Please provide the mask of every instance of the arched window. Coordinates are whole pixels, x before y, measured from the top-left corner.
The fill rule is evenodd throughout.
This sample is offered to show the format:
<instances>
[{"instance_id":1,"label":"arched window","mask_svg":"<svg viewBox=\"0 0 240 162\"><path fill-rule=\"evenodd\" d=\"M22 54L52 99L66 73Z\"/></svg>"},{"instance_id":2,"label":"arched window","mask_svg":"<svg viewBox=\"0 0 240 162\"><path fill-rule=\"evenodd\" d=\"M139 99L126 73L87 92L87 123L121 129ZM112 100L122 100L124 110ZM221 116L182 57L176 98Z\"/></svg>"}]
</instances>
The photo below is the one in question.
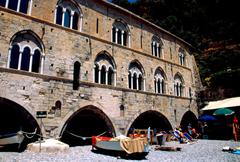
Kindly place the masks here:
<instances>
[{"instance_id":1,"label":"arched window","mask_svg":"<svg viewBox=\"0 0 240 162\"><path fill-rule=\"evenodd\" d=\"M176 74L174 78L174 92L175 96L183 97L181 96L183 96L183 92L184 88L183 80L180 74Z\"/></svg>"},{"instance_id":2,"label":"arched window","mask_svg":"<svg viewBox=\"0 0 240 162\"><path fill-rule=\"evenodd\" d=\"M129 74L128 81L130 90L131 89L141 90L145 90L145 82L143 73L143 69L141 65L139 65L141 64L135 61L134 61L130 63L129 68Z\"/></svg>"},{"instance_id":3,"label":"arched window","mask_svg":"<svg viewBox=\"0 0 240 162\"><path fill-rule=\"evenodd\" d=\"M28 10L29 0L20 0L21 4L20 2L20 12L27 14Z\"/></svg>"},{"instance_id":4,"label":"arched window","mask_svg":"<svg viewBox=\"0 0 240 162\"><path fill-rule=\"evenodd\" d=\"M80 29L81 31L81 27L79 27L79 18L80 20L80 24L81 26L82 20L81 11L79 7L74 1L70 0L59 0L58 4L56 5L55 14L55 23L63 26L69 28L77 30Z\"/></svg>"},{"instance_id":5,"label":"arched window","mask_svg":"<svg viewBox=\"0 0 240 162\"><path fill-rule=\"evenodd\" d=\"M0 6L5 7L6 4L6 0L0 0Z\"/></svg>"},{"instance_id":6,"label":"arched window","mask_svg":"<svg viewBox=\"0 0 240 162\"><path fill-rule=\"evenodd\" d=\"M151 45L152 49L152 54L153 56L161 58L162 56L162 49L163 43L162 42L157 36L153 36Z\"/></svg>"},{"instance_id":7,"label":"arched window","mask_svg":"<svg viewBox=\"0 0 240 162\"><path fill-rule=\"evenodd\" d=\"M29 47L25 47L23 50L22 55L21 66L21 70L29 71L30 56L30 53L31 51Z\"/></svg>"},{"instance_id":8,"label":"arched window","mask_svg":"<svg viewBox=\"0 0 240 162\"><path fill-rule=\"evenodd\" d=\"M108 85L112 85L114 81L114 70L111 68L109 68L108 75Z\"/></svg>"},{"instance_id":9,"label":"arched window","mask_svg":"<svg viewBox=\"0 0 240 162\"><path fill-rule=\"evenodd\" d=\"M98 55L95 60L94 75L94 82L97 83L101 84L112 85L116 86L116 68L114 60L112 59L106 51L104 51L99 54Z\"/></svg>"},{"instance_id":10,"label":"arched window","mask_svg":"<svg viewBox=\"0 0 240 162\"><path fill-rule=\"evenodd\" d=\"M40 40L35 34L30 31L21 31L14 36L11 42L11 44L9 50L8 62L7 67L10 68L21 70L38 73L43 71L43 66L44 56L42 50L43 52L43 46Z\"/></svg>"},{"instance_id":11,"label":"arched window","mask_svg":"<svg viewBox=\"0 0 240 162\"><path fill-rule=\"evenodd\" d=\"M80 71L80 64L77 60L74 64L74 68L73 79L73 90L78 90L79 86Z\"/></svg>"},{"instance_id":12,"label":"arched window","mask_svg":"<svg viewBox=\"0 0 240 162\"><path fill-rule=\"evenodd\" d=\"M106 67L104 66L102 66L101 71L101 84L106 84L106 73L107 75Z\"/></svg>"},{"instance_id":13,"label":"arched window","mask_svg":"<svg viewBox=\"0 0 240 162\"><path fill-rule=\"evenodd\" d=\"M71 21L70 23L71 19L71 10L70 12L67 8L64 14L64 26L70 28L70 25Z\"/></svg>"},{"instance_id":14,"label":"arched window","mask_svg":"<svg viewBox=\"0 0 240 162\"><path fill-rule=\"evenodd\" d=\"M185 51L181 49L179 51L179 64L181 65L185 65Z\"/></svg>"},{"instance_id":15,"label":"arched window","mask_svg":"<svg viewBox=\"0 0 240 162\"><path fill-rule=\"evenodd\" d=\"M31 14L32 0L1 0L0 2L0 6L1 6L11 9L11 10L15 10L15 11L27 14L28 12L29 16Z\"/></svg>"},{"instance_id":16,"label":"arched window","mask_svg":"<svg viewBox=\"0 0 240 162\"><path fill-rule=\"evenodd\" d=\"M56 24L62 25L62 21L63 9L61 6L59 6L55 9L57 10L56 13Z\"/></svg>"},{"instance_id":17,"label":"arched window","mask_svg":"<svg viewBox=\"0 0 240 162\"><path fill-rule=\"evenodd\" d=\"M10 56L12 57L9 58L10 64L10 68L17 69L18 69L19 53L20 55L19 50L20 52L20 47L17 45L13 45L11 49L10 48L11 51Z\"/></svg>"},{"instance_id":18,"label":"arched window","mask_svg":"<svg viewBox=\"0 0 240 162\"><path fill-rule=\"evenodd\" d=\"M79 16L77 12L75 12L73 16L73 24L72 28L76 30L78 29L78 22Z\"/></svg>"},{"instance_id":19,"label":"arched window","mask_svg":"<svg viewBox=\"0 0 240 162\"><path fill-rule=\"evenodd\" d=\"M94 79L95 77L94 81L95 83L99 83L99 79L100 81L99 76L99 67L96 63L95 65L94 70L94 76L95 74Z\"/></svg>"},{"instance_id":20,"label":"arched window","mask_svg":"<svg viewBox=\"0 0 240 162\"><path fill-rule=\"evenodd\" d=\"M155 92L160 94L164 94L166 90L165 89L165 82L166 78L165 80L165 75L162 69L161 68L157 68L155 72L154 78L155 88Z\"/></svg>"},{"instance_id":21,"label":"arched window","mask_svg":"<svg viewBox=\"0 0 240 162\"><path fill-rule=\"evenodd\" d=\"M125 46L127 46L127 41L129 44L128 46L130 47L130 35L129 30L126 24L124 23L120 20L116 20L112 26L112 42Z\"/></svg>"},{"instance_id":22,"label":"arched window","mask_svg":"<svg viewBox=\"0 0 240 162\"><path fill-rule=\"evenodd\" d=\"M34 72L39 73L40 69L39 70L41 57L41 53L38 49L34 51L33 59L32 68L32 72Z\"/></svg>"},{"instance_id":23,"label":"arched window","mask_svg":"<svg viewBox=\"0 0 240 162\"><path fill-rule=\"evenodd\" d=\"M8 8L13 10L17 11L18 4L18 0L9 0L8 4Z\"/></svg>"}]
</instances>

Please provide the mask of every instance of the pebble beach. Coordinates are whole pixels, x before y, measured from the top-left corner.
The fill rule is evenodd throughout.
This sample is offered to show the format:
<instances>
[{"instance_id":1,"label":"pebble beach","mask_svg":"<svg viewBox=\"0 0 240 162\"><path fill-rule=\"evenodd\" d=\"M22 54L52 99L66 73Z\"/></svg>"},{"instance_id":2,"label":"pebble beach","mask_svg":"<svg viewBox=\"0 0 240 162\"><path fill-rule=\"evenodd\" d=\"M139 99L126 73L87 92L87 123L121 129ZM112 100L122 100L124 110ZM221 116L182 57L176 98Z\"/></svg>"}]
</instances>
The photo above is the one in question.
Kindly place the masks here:
<instances>
[{"instance_id":1,"label":"pebble beach","mask_svg":"<svg viewBox=\"0 0 240 162\"><path fill-rule=\"evenodd\" d=\"M228 152L223 152L222 149L225 146L229 146L232 148L236 147L240 147L240 142L230 141L208 140L199 140L192 144L180 144L176 141L166 142L164 146L169 146L182 147L181 151L162 151L153 149L157 146L151 146L151 150L147 156L143 159L138 160L130 159L124 159L114 156L93 152L91 150L91 146L84 146L70 147L68 151L63 152L51 153L42 152L38 153L34 153L26 150L26 151L20 153L14 152L0 152L0 162L116 162L148 161L155 162L159 161L164 162L240 162L240 155L233 154Z\"/></svg>"}]
</instances>

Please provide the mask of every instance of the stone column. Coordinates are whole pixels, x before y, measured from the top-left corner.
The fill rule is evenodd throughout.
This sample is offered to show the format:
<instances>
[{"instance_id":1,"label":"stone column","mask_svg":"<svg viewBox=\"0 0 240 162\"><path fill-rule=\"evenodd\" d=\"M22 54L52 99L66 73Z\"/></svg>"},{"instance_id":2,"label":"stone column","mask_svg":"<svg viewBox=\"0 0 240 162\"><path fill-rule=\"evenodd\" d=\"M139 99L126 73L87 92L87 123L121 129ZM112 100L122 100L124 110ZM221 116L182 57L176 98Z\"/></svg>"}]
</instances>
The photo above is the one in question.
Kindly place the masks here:
<instances>
[{"instance_id":1,"label":"stone column","mask_svg":"<svg viewBox=\"0 0 240 162\"><path fill-rule=\"evenodd\" d=\"M130 73L131 79L130 85L131 84L130 86L132 90L133 88L133 74Z\"/></svg>"},{"instance_id":2,"label":"stone column","mask_svg":"<svg viewBox=\"0 0 240 162\"><path fill-rule=\"evenodd\" d=\"M98 83L101 84L101 70L99 66L98 77Z\"/></svg>"},{"instance_id":3,"label":"stone column","mask_svg":"<svg viewBox=\"0 0 240 162\"><path fill-rule=\"evenodd\" d=\"M116 28L115 31L115 43L118 43L118 30L120 30Z\"/></svg>"},{"instance_id":4,"label":"stone column","mask_svg":"<svg viewBox=\"0 0 240 162\"><path fill-rule=\"evenodd\" d=\"M21 0L18 0L17 8L17 12L21 11L20 10L20 8Z\"/></svg>"},{"instance_id":5,"label":"stone column","mask_svg":"<svg viewBox=\"0 0 240 162\"><path fill-rule=\"evenodd\" d=\"M18 64L18 70L22 70L21 69L22 55L23 51L21 50L20 50Z\"/></svg>"},{"instance_id":6,"label":"stone column","mask_svg":"<svg viewBox=\"0 0 240 162\"><path fill-rule=\"evenodd\" d=\"M41 57L41 65L40 74L43 74L44 64L44 62L45 54L42 54Z\"/></svg>"},{"instance_id":7,"label":"stone column","mask_svg":"<svg viewBox=\"0 0 240 162\"><path fill-rule=\"evenodd\" d=\"M9 0L6 0L5 8L8 8L9 2Z\"/></svg>"},{"instance_id":8,"label":"stone column","mask_svg":"<svg viewBox=\"0 0 240 162\"><path fill-rule=\"evenodd\" d=\"M105 78L105 84L108 85L108 69L106 69Z\"/></svg>"},{"instance_id":9,"label":"stone column","mask_svg":"<svg viewBox=\"0 0 240 162\"><path fill-rule=\"evenodd\" d=\"M83 14L80 14L80 24L79 31L82 32L83 20Z\"/></svg>"},{"instance_id":10,"label":"stone column","mask_svg":"<svg viewBox=\"0 0 240 162\"><path fill-rule=\"evenodd\" d=\"M122 29L121 34L121 45L124 45L124 31Z\"/></svg>"},{"instance_id":11,"label":"stone column","mask_svg":"<svg viewBox=\"0 0 240 162\"><path fill-rule=\"evenodd\" d=\"M93 83L95 83L95 76L96 70L95 72L96 65L94 65L93 68Z\"/></svg>"},{"instance_id":12,"label":"stone column","mask_svg":"<svg viewBox=\"0 0 240 162\"><path fill-rule=\"evenodd\" d=\"M156 77L155 82L155 88L156 86L155 92L158 93L158 79Z\"/></svg>"},{"instance_id":13,"label":"stone column","mask_svg":"<svg viewBox=\"0 0 240 162\"><path fill-rule=\"evenodd\" d=\"M159 43L157 43L156 46L156 56L159 57L160 57L159 52Z\"/></svg>"},{"instance_id":14,"label":"stone column","mask_svg":"<svg viewBox=\"0 0 240 162\"><path fill-rule=\"evenodd\" d=\"M8 59L7 64L7 68L10 68L11 54L12 46L10 46L8 53Z\"/></svg>"},{"instance_id":15,"label":"stone column","mask_svg":"<svg viewBox=\"0 0 240 162\"><path fill-rule=\"evenodd\" d=\"M62 19L62 26L64 26L65 16L66 8L63 8Z\"/></svg>"},{"instance_id":16,"label":"stone column","mask_svg":"<svg viewBox=\"0 0 240 162\"><path fill-rule=\"evenodd\" d=\"M29 70L27 71L32 72L32 67L33 57L34 53L31 52L30 55Z\"/></svg>"},{"instance_id":17,"label":"stone column","mask_svg":"<svg viewBox=\"0 0 240 162\"><path fill-rule=\"evenodd\" d=\"M131 48L131 34L129 32L128 37L128 47Z\"/></svg>"},{"instance_id":18,"label":"stone column","mask_svg":"<svg viewBox=\"0 0 240 162\"><path fill-rule=\"evenodd\" d=\"M153 41L153 46L152 44L153 51L152 55L155 56L155 41Z\"/></svg>"},{"instance_id":19,"label":"stone column","mask_svg":"<svg viewBox=\"0 0 240 162\"><path fill-rule=\"evenodd\" d=\"M137 81L136 85L136 89L139 90L140 89L139 86L139 75L137 75L136 79L137 77L136 81Z\"/></svg>"},{"instance_id":20,"label":"stone column","mask_svg":"<svg viewBox=\"0 0 240 162\"><path fill-rule=\"evenodd\" d=\"M54 16L55 14L54 19L54 23L57 24L57 11L58 5L56 5L54 12Z\"/></svg>"},{"instance_id":21,"label":"stone column","mask_svg":"<svg viewBox=\"0 0 240 162\"><path fill-rule=\"evenodd\" d=\"M181 85L179 83L177 87L178 89L178 96L181 96Z\"/></svg>"},{"instance_id":22,"label":"stone column","mask_svg":"<svg viewBox=\"0 0 240 162\"><path fill-rule=\"evenodd\" d=\"M30 15L31 17L32 9L32 0L29 1L29 6L28 15Z\"/></svg>"},{"instance_id":23,"label":"stone column","mask_svg":"<svg viewBox=\"0 0 240 162\"><path fill-rule=\"evenodd\" d=\"M159 84L160 88L160 92L158 92L162 94L163 93L162 84L162 80L160 80L160 86Z\"/></svg>"},{"instance_id":24,"label":"stone column","mask_svg":"<svg viewBox=\"0 0 240 162\"><path fill-rule=\"evenodd\" d=\"M71 11L70 26L71 30L73 27L73 19L74 11Z\"/></svg>"}]
</instances>

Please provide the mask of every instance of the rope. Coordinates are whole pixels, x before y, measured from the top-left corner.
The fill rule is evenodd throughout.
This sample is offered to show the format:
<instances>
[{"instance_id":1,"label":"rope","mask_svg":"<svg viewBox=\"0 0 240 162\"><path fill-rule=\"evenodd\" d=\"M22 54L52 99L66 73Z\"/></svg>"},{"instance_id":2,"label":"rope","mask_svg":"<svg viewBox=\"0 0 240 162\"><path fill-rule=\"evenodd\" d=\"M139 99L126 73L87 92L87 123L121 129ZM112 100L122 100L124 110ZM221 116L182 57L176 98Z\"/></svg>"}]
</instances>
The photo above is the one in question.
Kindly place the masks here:
<instances>
[{"instance_id":1,"label":"rope","mask_svg":"<svg viewBox=\"0 0 240 162\"><path fill-rule=\"evenodd\" d=\"M42 138L46 139L50 139L49 138L41 135L42 134L38 134L36 133L37 131L37 127L34 132L30 132L20 131L21 132L29 139L33 138L35 135Z\"/></svg>"},{"instance_id":2,"label":"rope","mask_svg":"<svg viewBox=\"0 0 240 162\"><path fill-rule=\"evenodd\" d=\"M21 132L29 139L33 138L33 137L38 134L36 134L37 130L36 128L35 131L30 133L31 132L19 131Z\"/></svg>"},{"instance_id":3,"label":"rope","mask_svg":"<svg viewBox=\"0 0 240 162\"><path fill-rule=\"evenodd\" d=\"M93 137L85 137L77 135L68 131L65 131L68 133L73 136L78 137L76 138L81 138L82 140L91 139ZM100 136L106 133L107 131L104 132L96 136Z\"/></svg>"}]
</instances>

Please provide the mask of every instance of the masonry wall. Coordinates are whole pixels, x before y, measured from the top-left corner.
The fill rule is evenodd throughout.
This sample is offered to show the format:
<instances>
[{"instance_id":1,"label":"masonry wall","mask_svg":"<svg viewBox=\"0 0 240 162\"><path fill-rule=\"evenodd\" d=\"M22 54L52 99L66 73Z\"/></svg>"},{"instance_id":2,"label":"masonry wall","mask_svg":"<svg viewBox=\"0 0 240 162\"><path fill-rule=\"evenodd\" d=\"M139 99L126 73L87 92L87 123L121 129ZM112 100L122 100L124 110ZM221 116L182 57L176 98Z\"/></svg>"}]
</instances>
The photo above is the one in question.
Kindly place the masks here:
<instances>
[{"instance_id":1,"label":"masonry wall","mask_svg":"<svg viewBox=\"0 0 240 162\"><path fill-rule=\"evenodd\" d=\"M74 112L87 105L94 105L103 111L111 120L116 130L126 133L132 122L142 113L149 110L155 110L161 113L169 120L173 127L179 124L184 113L190 110L197 115L197 106L195 96L190 103L189 87L195 95L201 85L197 69L194 58L191 54L189 45L180 39L128 13L108 4L98 1L93 0L85 1L78 1L84 16L82 32L69 29L54 24L54 11L57 1L33 0L32 16L27 16L23 14L0 7L0 85L0 96L11 100L21 105L25 108L34 116L38 110L44 110L49 111L56 101L61 101L62 105L61 117L57 117L44 119L45 129L44 131L46 135L57 136L61 130L64 123ZM44 51L45 57L43 74L30 73L7 68L8 52L12 37L17 33L24 30L29 30L34 32L41 40L44 46ZM94 61L96 57L102 51L106 51L113 57L116 64L117 82L116 87L97 84L93 83L93 73ZM131 48L121 46L111 42L111 32L113 21L118 18L124 19L129 26L131 33ZM128 89L128 68L131 61L137 60L143 65L146 82L146 92ZM161 67L164 71L166 75L166 95L154 94L154 73L157 67ZM151 39L154 34L159 35L163 42L163 58L157 58L151 55ZM179 72L183 77L185 86L184 97L175 97L173 91L174 75ZM72 90L73 68L74 61L79 61L81 64L80 78L81 84L79 91ZM186 52L186 66L179 65L178 60L178 51L181 46ZM120 105L124 105L125 109L124 116L120 116ZM96 34L96 19L99 18L99 32ZM140 40L141 34L143 37L142 48L140 45ZM173 113L176 109L177 117Z\"/></svg>"}]
</instances>

